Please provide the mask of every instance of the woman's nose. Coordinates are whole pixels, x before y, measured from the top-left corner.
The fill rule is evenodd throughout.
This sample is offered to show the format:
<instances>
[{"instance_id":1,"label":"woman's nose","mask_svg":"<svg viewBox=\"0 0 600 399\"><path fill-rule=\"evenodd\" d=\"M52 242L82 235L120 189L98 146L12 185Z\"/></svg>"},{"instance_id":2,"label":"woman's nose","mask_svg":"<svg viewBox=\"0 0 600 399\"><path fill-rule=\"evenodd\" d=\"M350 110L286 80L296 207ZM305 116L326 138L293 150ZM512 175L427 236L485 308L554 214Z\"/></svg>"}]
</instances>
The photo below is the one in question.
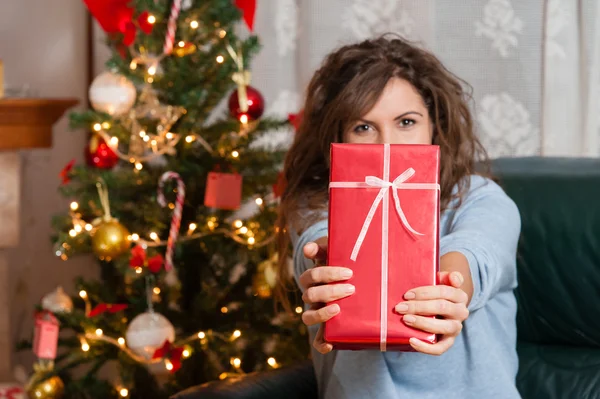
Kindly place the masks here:
<instances>
[{"instance_id":1,"label":"woman's nose","mask_svg":"<svg viewBox=\"0 0 600 399\"><path fill-rule=\"evenodd\" d=\"M392 140L393 140L393 136L390 131L389 129L380 129L378 133L378 144L394 144Z\"/></svg>"}]
</instances>

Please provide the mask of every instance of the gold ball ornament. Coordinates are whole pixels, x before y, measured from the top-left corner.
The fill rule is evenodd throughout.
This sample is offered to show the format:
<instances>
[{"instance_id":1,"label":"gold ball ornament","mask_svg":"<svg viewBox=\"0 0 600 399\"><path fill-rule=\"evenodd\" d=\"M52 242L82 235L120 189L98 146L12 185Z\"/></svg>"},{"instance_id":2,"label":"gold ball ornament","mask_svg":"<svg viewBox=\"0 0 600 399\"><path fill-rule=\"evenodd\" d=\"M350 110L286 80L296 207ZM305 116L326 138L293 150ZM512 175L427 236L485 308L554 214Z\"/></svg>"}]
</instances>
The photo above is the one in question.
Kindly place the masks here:
<instances>
[{"instance_id":1,"label":"gold ball ornament","mask_svg":"<svg viewBox=\"0 0 600 399\"><path fill-rule=\"evenodd\" d=\"M108 261L117 257L129 250L130 246L130 233L125 227L114 219L102 222L92 235L92 247L94 252L100 259Z\"/></svg>"},{"instance_id":2,"label":"gold ball ornament","mask_svg":"<svg viewBox=\"0 0 600 399\"><path fill-rule=\"evenodd\" d=\"M27 390L27 394L30 399L61 399L64 394L64 384L62 380L58 376L54 376L50 378L37 383Z\"/></svg>"}]
</instances>

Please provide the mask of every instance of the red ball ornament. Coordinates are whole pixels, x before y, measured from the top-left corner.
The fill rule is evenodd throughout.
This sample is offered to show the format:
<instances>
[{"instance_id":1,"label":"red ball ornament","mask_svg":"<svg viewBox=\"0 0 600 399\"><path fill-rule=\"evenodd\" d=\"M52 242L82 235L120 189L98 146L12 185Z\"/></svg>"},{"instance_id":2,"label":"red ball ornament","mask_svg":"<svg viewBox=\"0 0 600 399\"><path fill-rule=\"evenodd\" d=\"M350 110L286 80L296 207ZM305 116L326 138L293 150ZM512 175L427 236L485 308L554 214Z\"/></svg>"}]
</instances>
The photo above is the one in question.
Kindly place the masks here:
<instances>
[{"instance_id":1,"label":"red ball ornament","mask_svg":"<svg viewBox=\"0 0 600 399\"><path fill-rule=\"evenodd\" d=\"M230 95L228 105L231 116L243 122L250 122L258 119L263 115L265 104L264 99L259 91L250 86L246 87L248 105L248 109L245 113L241 110L238 95L238 89L234 90ZM247 118L247 120L243 120Z\"/></svg>"},{"instance_id":2,"label":"red ball ornament","mask_svg":"<svg viewBox=\"0 0 600 399\"><path fill-rule=\"evenodd\" d=\"M110 147L103 138L97 135L93 135L90 140L85 152L85 156L88 166L103 169L111 169L117 164L119 159L117 155Z\"/></svg>"}]
</instances>

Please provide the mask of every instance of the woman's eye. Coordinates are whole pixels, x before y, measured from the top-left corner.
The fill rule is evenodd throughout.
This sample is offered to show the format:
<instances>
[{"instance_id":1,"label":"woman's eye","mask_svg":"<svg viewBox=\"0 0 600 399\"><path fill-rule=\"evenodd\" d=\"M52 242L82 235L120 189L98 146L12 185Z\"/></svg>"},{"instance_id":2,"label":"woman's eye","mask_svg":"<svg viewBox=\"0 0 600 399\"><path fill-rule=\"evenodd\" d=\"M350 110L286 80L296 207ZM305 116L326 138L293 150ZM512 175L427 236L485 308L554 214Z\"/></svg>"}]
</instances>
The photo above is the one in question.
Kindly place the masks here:
<instances>
[{"instance_id":1,"label":"woman's eye","mask_svg":"<svg viewBox=\"0 0 600 399\"><path fill-rule=\"evenodd\" d=\"M354 132L355 132L359 133L368 131L370 128L370 126L366 124L360 124L362 125L358 125L354 128Z\"/></svg>"},{"instance_id":2,"label":"woman's eye","mask_svg":"<svg viewBox=\"0 0 600 399\"><path fill-rule=\"evenodd\" d=\"M406 127L411 126L415 124L415 121L412 119L402 119L400 123L401 128L402 127Z\"/></svg>"}]
</instances>

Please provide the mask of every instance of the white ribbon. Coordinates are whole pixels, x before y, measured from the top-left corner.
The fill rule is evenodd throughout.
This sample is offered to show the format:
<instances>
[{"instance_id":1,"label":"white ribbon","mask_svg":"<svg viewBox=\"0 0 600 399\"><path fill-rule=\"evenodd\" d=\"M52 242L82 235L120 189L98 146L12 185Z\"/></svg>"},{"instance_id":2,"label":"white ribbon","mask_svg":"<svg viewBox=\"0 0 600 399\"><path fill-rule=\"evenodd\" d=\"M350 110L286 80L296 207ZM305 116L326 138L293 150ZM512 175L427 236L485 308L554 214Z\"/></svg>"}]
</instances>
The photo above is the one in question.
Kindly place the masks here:
<instances>
[{"instance_id":1,"label":"white ribbon","mask_svg":"<svg viewBox=\"0 0 600 399\"><path fill-rule=\"evenodd\" d=\"M427 189L440 190L440 185L433 183L406 183L415 173L414 168L408 168L393 181L389 181L390 157L390 144L384 144L383 179L373 176L366 176L365 182L330 182L329 188L380 188L379 192L374 201L366 217L361 230L353 248L350 259L356 261L360 249L379 204L383 201L382 218L382 239L381 302L381 323L380 348L382 352L386 351L387 331L387 308L388 286L388 246L389 224L389 190L392 189L396 212L400 218L404 227L414 236L419 236L423 235L412 228L408 221L400 203L398 189Z\"/></svg>"}]
</instances>

